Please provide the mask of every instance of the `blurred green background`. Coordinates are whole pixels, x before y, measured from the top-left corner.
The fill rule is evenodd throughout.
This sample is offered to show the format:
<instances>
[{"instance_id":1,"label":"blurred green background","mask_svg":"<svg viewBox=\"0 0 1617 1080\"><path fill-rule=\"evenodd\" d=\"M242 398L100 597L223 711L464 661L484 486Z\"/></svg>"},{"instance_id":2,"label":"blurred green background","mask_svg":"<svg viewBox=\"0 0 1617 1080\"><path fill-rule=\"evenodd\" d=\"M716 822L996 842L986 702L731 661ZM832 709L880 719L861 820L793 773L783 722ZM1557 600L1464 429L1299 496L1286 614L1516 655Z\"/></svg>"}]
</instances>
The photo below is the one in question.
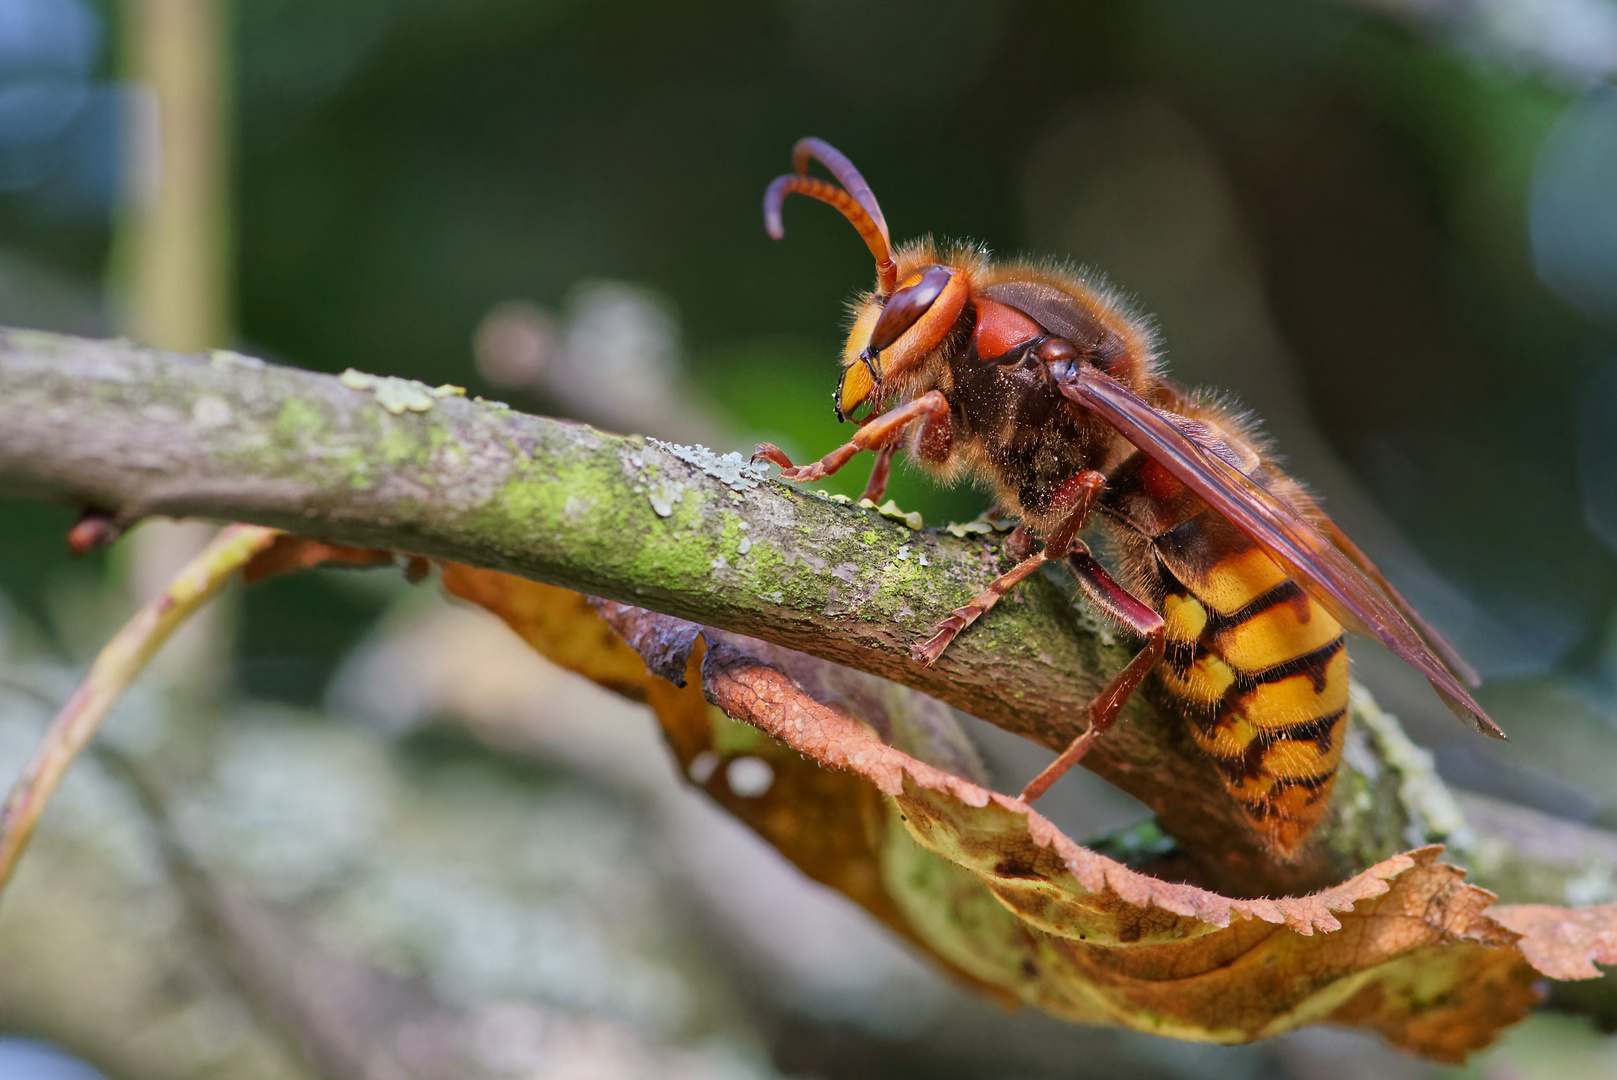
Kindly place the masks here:
<instances>
[{"instance_id":1,"label":"blurred green background","mask_svg":"<svg viewBox=\"0 0 1617 1080\"><path fill-rule=\"evenodd\" d=\"M842 0L236 0L221 36L228 204L218 235L234 347L312 369L357 369L460 384L529 409L744 451L762 437L809 457L845 438L830 412L846 299L871 281L868 254L842 219L806 201L789 205L784 244L763 235L759 197L799 136L817 134L848 153L874 187L897 240L926 232L1093 264L1156 317L1174 376L1231 391L1263 416L1294 470L1488 678L1481 698L1517 741L1505 749L1475 744L1410 673L1364 649L1358 670L1428 745L1453 782L1612 827L1617 819L1617 155L1617 6L1607 0L1472 0L1463 3L1128 0L1089 3ZM121 47L143 7L72 0L0 0L0 322L105 335L129 328L127 173L144 100ZM330 709L332 677L399 603L397 590L334 573L286 578L243 594L230 624L228 699ZM0 585L19 654L65 664L83 661L127 607L125 555L69 561L62 543L72 509L0 501ZM979 492L938 490L900 466L892 496L931 521L972 518L985 504ZM1244 1075L1293 1075L1282 1055L1257 1058ZM835 489L857 495L864 471L855 468Z\"/></svg>"}]
</instances>

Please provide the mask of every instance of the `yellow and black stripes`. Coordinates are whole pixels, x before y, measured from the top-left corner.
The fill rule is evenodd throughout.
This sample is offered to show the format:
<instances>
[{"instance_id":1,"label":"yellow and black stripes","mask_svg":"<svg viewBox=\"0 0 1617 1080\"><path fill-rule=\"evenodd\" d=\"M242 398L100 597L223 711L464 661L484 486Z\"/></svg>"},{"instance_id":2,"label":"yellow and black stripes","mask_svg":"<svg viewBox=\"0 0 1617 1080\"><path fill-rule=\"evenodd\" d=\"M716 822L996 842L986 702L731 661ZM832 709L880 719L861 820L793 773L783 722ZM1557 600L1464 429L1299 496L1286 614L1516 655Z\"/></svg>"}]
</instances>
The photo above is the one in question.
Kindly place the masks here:
<instances>
[{"instance_id":1,"label":"yellow and black stripes","mask_svg":"<svg viewBox=\"0 0 1617 1080\"><path fill-rule=\"evenodd\" d=\"M1207 511L1152 540L1168 638L1160 676L1167 691L1181 703L1199 747L1207 753L1255 825L1280 851L1291 852L1323 815L1341 754L1346 722L1348 678L1342 627L1244 535Z\"/></svg>"}]
</instances>

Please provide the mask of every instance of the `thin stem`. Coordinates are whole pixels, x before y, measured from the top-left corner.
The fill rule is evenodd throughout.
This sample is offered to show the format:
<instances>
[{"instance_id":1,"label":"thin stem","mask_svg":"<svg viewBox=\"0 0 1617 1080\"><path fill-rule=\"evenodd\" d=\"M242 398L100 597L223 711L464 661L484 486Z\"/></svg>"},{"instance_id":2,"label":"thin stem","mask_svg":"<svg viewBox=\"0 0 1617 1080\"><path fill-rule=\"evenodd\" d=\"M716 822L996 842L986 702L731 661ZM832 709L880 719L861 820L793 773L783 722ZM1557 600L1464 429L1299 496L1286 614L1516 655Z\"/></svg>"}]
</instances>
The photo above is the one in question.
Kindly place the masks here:
<instances>
[{"instance_id":1,"label":"thin stem","mask_svg":"<svg viewBox=\"0 0 1617 1080\"><path fill-rule=\"evenodd\" d=\"M45 736L0 809L0 892L4 889L45 808L75 760L98 731L108 712L175 629L217 592L232 575L273 542L279 530L249 525L228 526L172 580L160 594L143 607L100 652L86 677L53 720Z\"/></svg>"}]
</instances>

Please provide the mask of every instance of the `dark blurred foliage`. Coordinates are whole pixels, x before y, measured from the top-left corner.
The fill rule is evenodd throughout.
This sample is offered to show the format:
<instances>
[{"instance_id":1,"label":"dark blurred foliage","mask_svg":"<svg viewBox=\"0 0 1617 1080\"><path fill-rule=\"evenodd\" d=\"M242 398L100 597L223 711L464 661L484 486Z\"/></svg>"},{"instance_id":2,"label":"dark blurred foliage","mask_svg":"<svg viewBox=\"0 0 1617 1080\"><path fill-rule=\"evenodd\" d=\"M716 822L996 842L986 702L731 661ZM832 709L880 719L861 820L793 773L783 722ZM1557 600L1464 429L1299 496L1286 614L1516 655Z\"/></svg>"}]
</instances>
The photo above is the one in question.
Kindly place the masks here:
<instances>
[{"instance_id":1,"label":"dark blurred foliage","mask_svg":"<svg viewBox=\"0 0 1617 1080\"><path fill-rule=\"evenodd\" d=\"M1193 143L1235 217L1234 243L1255 271L1262 311L1302 396L1272 426L1316 428L1430 565L1477 603L1482 630L1455 629L1496 674L1546 668L1607 680L1617 566L1610 540L1613 328L1610 183L1597 133L1612 126L1612 90L1586 95L1550 67L1514 65L1438 41L1382 12L1343 4L1145 2L868 4L842 0L574 3L503 0L244 0L235 11L238 321L244 346L308 367L390 372L510 396L477 380L469 346L480 320L504 300L561 308L580 281L611 278L651 289L677 314L688 375L738 439L765 434L804 454L840 441L829 406L845 299L871 279L866 255L842 220L806 203L788 208L788 241L770 243L759 224L759 194L799 135L817 133L844 149L871 179L897 235L972 236L1005 253L1057 243L1057 256L1098 261L1160 318L1171 364L1263 403L1263 344L1204 340L1205 317L1177 311L1168 285L1183 235L1173 183L1144 167L1127 200L1084 200L1084 186L1119 162L1149 165L1159 127ZM0 248L90 290L104 268L109 238L107 96L116 26L64 17L42 62L81 94L36 164L49 181L0 199ZM281 583L251 599L244 676L253 689L311 700L330 664L316 660L380 609L322 585ZM39 611L46 584L63 573L54 540L66 517L37 507L7 507L1 582L26 610ZM901 474L893 494L930 518L971 516L981 498ZM529 408L566 412L565 400L531 400Z\"/></svg>"},{"instance_id":2,"label":"dark blurred foliage","mask_svg":"<svg viewBox=\"0 0 1617 1080\"><path fill-rule=\"evenodd\" d=\"M1604 648L1617 580L1613 554L1588 529L1577 479L1576 408L1612 338L1537 281L1528 238L1528 198L1537 148L1574 94L1543 74L1514 71L1441 47L1375 12L1331 4L1155 2L883 5L827 0L743 3L257 0L238 7L239 334L249 346L308 367L364 369L476 384L467 343L491 306L516 297L556 306L582 278L626 279L661 292L678 312L693 378L746 429L815 453L840 437L828 408L844 300L871 277L863 249L837 217L806 204L788 209L789 241L773 245L759 227L759 193L802 133L830 138L870 176L898 237L924 232L978 238L1004 253L1030 246L1024 182L1029 156L1074 114L1149 99L1188 122L1221 169L1314 421L1435 567L1553 659L1588 668ZM106 216L69 212L48 199L0 199L0 245L83 281L94 281L105 259ZM934 517L970 515L979 499L904 477L894 495ZM1105 166L1111 139L1104 130L1080 150L1092 169ZM1170 359L1198 349L1163 313ZM10 581L43 579L33 556L5 571ZM1152 309L1153 280L1120 280ZM1240 386L1237 369L1212 376Z\"/></svg>"},{"instance_id":3,"label":"dark blurred foliage","mask_svg":"<svg viewBox=\"0 0 1617 1080\"><path fill-rule=\"evenodd\" d=\"M817 134L847 152L870 180L898 240L927 232L1097 264L1159 320L1172 372L1234 390L1265 415L1291 461L1492 679L1483 696L1543 775L1472 746L1411 675L1358 661L1422 738L1457 741L1439 760L1452 779L1570 814L1617 823L1609 743L1617 660L1617 93L1592 81L1616 71L1568 24L1516 41L1463 21L1479 4L1146 0L897 3L874 0L237 0L234 11L237 327L242 349L311 368L368 370L456 384L542 412L582 411L556 386L526 398L481 380L472 362L478 326L512 300L561 327L600 281L627 283L674 317L685 388L668 405L729 451L764 436L801 455L820 454L846 437L830 412L846 299L873 280L867 254L843 220L806 200L788 205L784 244L765 238L759 199L799 136ZM118 6L69 0L0 0L0 320L96 334L117 332L116 303L103 301L128 92L117 87ZM253 697L315 703L337 664L387 606L389 593L332 572L280 579L245 594L235 686ZM0 501L0 593L69 652L84 652L71 608L120 556L70 563L61 541L71 509ZM940 490L901 467L892 495L933 522L975 516L980 494ZM835 1061L833 1031L778 1037L783 1056ZM857 495L863 468L826 486ZM1605 0L1557 6L1598 15Z\"/></svg>"}]
</instances>

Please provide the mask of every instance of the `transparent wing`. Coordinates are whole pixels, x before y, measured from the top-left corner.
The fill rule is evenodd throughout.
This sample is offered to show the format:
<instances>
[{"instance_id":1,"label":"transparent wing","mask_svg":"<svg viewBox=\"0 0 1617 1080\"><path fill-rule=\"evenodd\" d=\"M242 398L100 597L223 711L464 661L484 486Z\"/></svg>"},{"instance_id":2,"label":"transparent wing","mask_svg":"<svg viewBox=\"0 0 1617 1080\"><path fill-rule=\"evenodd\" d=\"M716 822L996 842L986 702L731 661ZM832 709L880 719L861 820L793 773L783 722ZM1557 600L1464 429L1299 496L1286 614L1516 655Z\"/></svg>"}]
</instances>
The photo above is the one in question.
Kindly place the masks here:
<instances>
[{"instance_id":1,"label":"transparent wing","mask_svg":"<svg viewBox=\"0 0 1617 1080\"><path fill-rule=\"evenodd\" d=\"M1071 375L1057 380L1063 395L1110 423L1126 439L1167 470L1249 536L1282 565L1301 586L1350 630L1375 638L1424 675L1452 712L1480 733L1502 739L1506 737L1478 705L1445 660L1446 642L1428 630L1441 647L1432 646L1403 614L1412 610L1389 586L1378 584L1379 573L1349 540L1346 551L1290 507L1210 449L1202 446L1170 419L1117 381L1086 365L1079 365ZM1331 526L1342 542L1347 539Z\"/></svg>"}]
</instances>

